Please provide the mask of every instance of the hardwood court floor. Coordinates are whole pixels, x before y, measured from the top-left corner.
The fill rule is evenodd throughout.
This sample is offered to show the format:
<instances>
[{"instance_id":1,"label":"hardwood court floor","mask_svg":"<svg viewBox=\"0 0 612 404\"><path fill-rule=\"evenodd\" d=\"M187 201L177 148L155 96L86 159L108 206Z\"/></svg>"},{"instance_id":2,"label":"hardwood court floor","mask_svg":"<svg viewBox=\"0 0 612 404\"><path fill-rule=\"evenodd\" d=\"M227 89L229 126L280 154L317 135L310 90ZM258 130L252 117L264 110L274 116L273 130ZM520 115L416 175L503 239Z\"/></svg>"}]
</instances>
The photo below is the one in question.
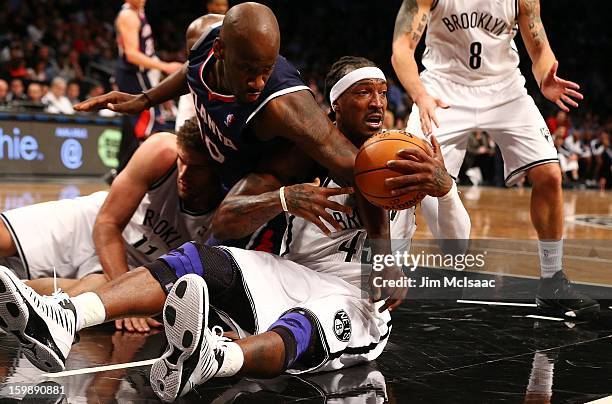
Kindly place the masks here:
<instances>
[{"instance_id":1,"label":"hardwood court floor","mask_svg":"<svg viewBox=\"0 0 612 404\"><path fill-rule=\"evenodd\" d=\"M518 188L462 187L460 191L462 200L471 218L471 238L476 240L471 242L471 247L478 251L487 250L486 266L483 271L533 277L539 277L539 259L537 249L537 233L531 224L529 209L531 192L531 188ZM612 192L605 192L589 190L564 190L564 267L571 280L587 283L612 285ZM417 230L413 244L413 251L419 243L419 239L432 239L431 233L417 211Z\"/></svg>"}]
</instances>

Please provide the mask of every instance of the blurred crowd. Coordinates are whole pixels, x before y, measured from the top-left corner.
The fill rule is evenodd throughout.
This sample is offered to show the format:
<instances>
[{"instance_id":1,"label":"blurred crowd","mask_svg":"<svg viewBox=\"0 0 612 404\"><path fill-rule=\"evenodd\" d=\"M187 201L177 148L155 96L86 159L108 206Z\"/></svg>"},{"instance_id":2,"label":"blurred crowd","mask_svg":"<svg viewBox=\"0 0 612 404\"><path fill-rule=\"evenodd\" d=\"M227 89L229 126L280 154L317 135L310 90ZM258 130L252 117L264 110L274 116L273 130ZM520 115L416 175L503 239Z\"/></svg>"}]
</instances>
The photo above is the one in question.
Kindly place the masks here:
<instances>
[{"instance_id":1,"label":"blurred crowd","mask_svg":"<svg viewBox=\"0 0 612 404\"><path fill-rule=\"evenodd\" d=\"M0 0L0 109L26 109L71 114L75 103L112 89L117 54L114 25L114 19L123 2L119 0L96 1L90 0ZM533 79L529 76L530 62L520 39L521 69L528 79L527 87L545 116L558 150L567 186L611 187L609 134L612 129L608 109L612 102L612 93L607 88L606 76L612 67L612 61L602 49L610 49L610 37L598 33L605 24L605 14L597 9L599 2L577 4L568 0L558 0L553 7L547 3L543 4L542 12L548 35L561 65L559 75L579 82L586 97L579 110L573 111L571 117L556 113L555 106L542 98ZM260 0L272 8L277 15L282 32L281 53L296 65L323 108L328 108L324 95L324 75L333 61L343 55L358 55L367 57L378 63L387 75L389 108L384 124L389 128L404 128L412 103L403 88L397 83L390 64L391 42L394 20L402 0L391 0L384 6L373 8L371 3L346 0L291 0ZM188 23L204 11L204 0L186 0L177 3L149 0L146 11L153 30L158 54L162 60L185 60L184 33ZM486 133L474 133L470 139L466 160L461 176L462 181L499 185L503 183L503 172L499 173L501 157ZM563 15L574 15L572 35L568 36ZM175 108L167 104L165 111L170 121ZM422 43L416 53L424 51Z\"/></svg>"},{"instance_id":2,"label":"blurred crowd","mask_svg":"<svg viewBox=\"0 0 612 404\"><path fill-rule=\"evenodd\" d=\"M114 69L115 49L113 20L116 10L110 9L100 2L88 2L90 7L82 7L83 2L71 0L47 1L27 1L13 0L0 2L0 108L46 109L53 113L73 113L72 105L84 98L103 93L107 87L107 79Z\"/></svg>"}]
</instances>

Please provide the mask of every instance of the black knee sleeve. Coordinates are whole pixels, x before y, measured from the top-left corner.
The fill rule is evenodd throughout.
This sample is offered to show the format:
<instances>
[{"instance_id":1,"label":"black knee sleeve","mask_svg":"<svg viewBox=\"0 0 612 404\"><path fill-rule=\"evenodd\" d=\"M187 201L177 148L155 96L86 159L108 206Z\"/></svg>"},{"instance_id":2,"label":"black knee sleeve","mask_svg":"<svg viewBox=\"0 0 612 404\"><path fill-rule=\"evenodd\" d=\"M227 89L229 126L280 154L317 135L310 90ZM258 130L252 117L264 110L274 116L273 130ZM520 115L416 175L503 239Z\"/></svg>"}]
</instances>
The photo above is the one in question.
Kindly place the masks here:
<instances>
[{"instance_id":1,"label":"black knee sleeve","mask_svg":"<svg viewBox=\"0 0 612 404\"><path fill-rule=\"evenodd\" d=\"M151 274L159 283L166 294L167 295L178 278L174 270L163 260L158 259L150 263L143 265L144 268L148 269Z\"/></svg>"},{"instance_id":2,"label":"black knee sleeve","mask_svg":"<svg viewBox=\"0 0 612 404\"><path fill-rule=\"evenodd\" d=\"M255 322L251 307L252 307L245 290L240 269L229 252L222 248L208 246L193 242L188 242L151 263L144 265L167 293L179 278L190 273L202 276L206 282L212 306L225 312L245 330L251 333L255 332Z\"/></svg>"}]
</instances>

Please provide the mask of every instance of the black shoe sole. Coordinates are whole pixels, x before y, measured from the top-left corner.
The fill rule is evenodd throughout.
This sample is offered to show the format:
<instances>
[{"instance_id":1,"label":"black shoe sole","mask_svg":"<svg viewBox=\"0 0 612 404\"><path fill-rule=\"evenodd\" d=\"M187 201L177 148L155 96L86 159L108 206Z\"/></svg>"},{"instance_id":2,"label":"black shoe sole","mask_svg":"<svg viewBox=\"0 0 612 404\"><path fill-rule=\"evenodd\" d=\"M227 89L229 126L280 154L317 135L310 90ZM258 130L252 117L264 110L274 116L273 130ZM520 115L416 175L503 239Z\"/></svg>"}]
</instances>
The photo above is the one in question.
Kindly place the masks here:
<instances>
[{"instance_id":1,"label":"black shoe sole","mask_svg":"<svg viewBox=\"0 0 612 404\"><path fill-rule=\"evenodd\" d=\"M51 343L52 337L45 322L30 305L19 289L17 284L20 280L6 271L0 271L0 327L15 336L19 341L25 355L34 366L46 372L56 372L64 370L64 360L59 356L57 351L48 346L44 341Z\"/></svg>"},{"instance_id":2,"label":"black shoe sole","mask_svg":"<svg viewBox=\"0 0 612 404\"><path fill-rule=\"evenodd\" d=\"M188 362L197 361L200 352L203 334L207 325L209 307L208 302L208 292L205 282L200 278L195 282L190 283L182 277L174 286L168 295L164 307L164 328L168 342L168 347L166 351L152 366L150 374L150 380L153 390L162 401L169 402L173 401L184 394L185 385L190 375Z\"/></svg>"},{"instance_id":3,"label":"black shoe sole","mask_svg":"<svg viewBox=\"0 0 612 404\"><path fill-rule=\"evenodd\" d=\"M598 302L590 306L584 307L578 310L560 306L557 304L553 304L549 303L546 299L541 299L536 296L536 303L539 310L544 313L549 314L553 314L564 318L573 319L578 319L591 318L596 315L600 312L600 306ZM574 316L566 314L570 312L572 312L576 315Z\"/></svg>"}]
</instances>

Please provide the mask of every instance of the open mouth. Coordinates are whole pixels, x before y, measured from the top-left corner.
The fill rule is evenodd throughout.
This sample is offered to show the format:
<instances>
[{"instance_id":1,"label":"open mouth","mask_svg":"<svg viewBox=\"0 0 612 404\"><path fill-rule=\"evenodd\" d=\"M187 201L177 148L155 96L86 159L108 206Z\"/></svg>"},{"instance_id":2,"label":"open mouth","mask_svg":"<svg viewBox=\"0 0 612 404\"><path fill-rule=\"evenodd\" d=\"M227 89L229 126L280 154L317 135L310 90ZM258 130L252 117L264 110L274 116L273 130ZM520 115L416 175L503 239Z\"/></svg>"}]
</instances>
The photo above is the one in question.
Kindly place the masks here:
<instances>
[{"instance_id":1,"label":"open mouth","mask_svg":"<svg viewBox=\"0 0 612 404\"><path fill-rule=\"evenodd\" d=\"M371 128L374 129L379 129L382 127L383 121L383 115L378 113L374 113L369 115L368 115L365 120L366 125Z\"/></svg>"}]
</instances>

